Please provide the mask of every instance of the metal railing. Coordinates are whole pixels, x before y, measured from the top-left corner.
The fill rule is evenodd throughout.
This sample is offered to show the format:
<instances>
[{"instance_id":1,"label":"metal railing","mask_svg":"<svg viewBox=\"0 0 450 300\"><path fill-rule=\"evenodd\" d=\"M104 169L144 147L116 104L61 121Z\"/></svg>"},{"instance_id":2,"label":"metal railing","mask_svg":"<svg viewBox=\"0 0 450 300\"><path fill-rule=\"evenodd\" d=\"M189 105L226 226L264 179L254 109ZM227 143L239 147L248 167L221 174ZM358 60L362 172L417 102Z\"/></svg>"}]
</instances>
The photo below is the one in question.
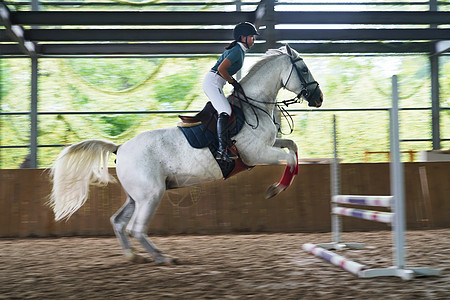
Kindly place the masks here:
<instances>
[{"instance_id":1,"label":"metal railing","mask_svg":"<svg viewBox=\"0 0 450 300\"><path fill-rule=\"evenodd\" d=\"M151 111L79 111L51 112L37 112L38 116L43 115L126 115L124 114L133 115L140 115L165 114L169 115L197 113L198 110L155 110ZM329 108L327 109L288 109L288 113L303 112L314 113L337 112L354 112L377 111L381 111L388 112L390 108ZM30 112L0 112L0 116L23 116L30 115ZM412 108L400 108L399 111L431 111L432 107L414 107ZM30 144L26 145L6 145L4 146L0 145L0 149L30 148ZM400 142L423 142L432 141L431 138L418 139L401 139ZM47 145L38 144L37 148L62 147L67 146L64 144L45 144ZM450 110L450 107L441 107L440 110ZM440 141L450 141L450 138L441 138Z\"/></svg>"}]
</instances>

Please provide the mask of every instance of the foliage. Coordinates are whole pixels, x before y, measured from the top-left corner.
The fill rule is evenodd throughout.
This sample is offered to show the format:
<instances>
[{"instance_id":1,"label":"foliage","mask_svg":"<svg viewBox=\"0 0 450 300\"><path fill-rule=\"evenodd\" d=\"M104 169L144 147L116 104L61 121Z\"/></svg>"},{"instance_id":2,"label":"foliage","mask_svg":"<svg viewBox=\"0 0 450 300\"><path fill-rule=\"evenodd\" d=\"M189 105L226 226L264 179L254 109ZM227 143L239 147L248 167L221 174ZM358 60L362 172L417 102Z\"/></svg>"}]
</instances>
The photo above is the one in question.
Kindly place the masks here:
<instances>
[{"instance_id":1,"label":"foliage","mask_svg":"<svg viewBox=\"0 0 450 300\"><path fill-rule=\"evenodd\" d=\"M0 99L2 98L10 92L11 86L11 81L9 76L1 76L2 73L6 74L10 74L11 72L8 65L4 60L0 60ZM2 108L0 105L0 110L2 110ZM0 103L1 105L1 101Z\"/></svg>"},{"instance_id":2,"label":"foliage","mask_svg":"<svg viewBox=\"0 0 450 300\"><path fill-rule=\"evenodd\" d=\"M73 71L90 84L104 90L121 91L126 90L143 82L147 79L149 71L154 69L161 63L161 59L141 59L138 65L134 59L129 58L117 60L117 59L80 59L72 59L68 61L69 66L73 69ZM133 68L130 70L130 65Z\"/></svg>"},{"instance_id":3,"label":"foliage","mask_svg":"<svg viewBox=\"0 0 450 300\"><path fill-rule=\"evenodd\" d=\"M112 136L117 136L121 134L131 127L133 125L137 122L136 121L132 116L126 115L118 115L114 116L100 116L99 119L103 122L102 127L101 125L103 131Z\"/></svg>"},{"instance_id":4,"label":"foliage","mask_svg":"<svg viewBox=\"0 0 450 300\"><path fill-rule=\"evenodd\" d=\"M173 109L187 109L190 103L194 99L190 99L189 95L198 81L199 81L200 74L194 60L191 60L190 64L187 65L187 69L183 70L183 72L177 71L177 73L171 74L164 77L160 78L155 81L155 88L154 88L156 100L160 103L163 108L168 110Z\"/></svg>"},{"instance_id":5,"label":"foliage","mask_svg":"<svg viewBox=\"0 0 450 300\"><path fill-rule=\"evenodd\" d=\"M41 59L39 66L39 112L56 112L39 116L39 132L38 143L42 145L61 145L74 143L89 138L104 138L121 144L142 131L176 125L176 115L158 114L103 114L99 115L67 114L62 112L109 111L199 110L207 100L202 90L202 80L204 75L214 63L215 58L133 59L112 59ZM400 83L400 107L430 107L430 84L428 59L423 56L389 57L312 57L305 57L305 61L320 84L325 96L324 108L390 108L391 88L391 74L398 74ZM323 112L319 110L293 113L295 129L293 135L287 136L299 144L301 158L323 158L332 156L332 115L337 114L339 137L339 153L345 162L363 162L365 151L389 151L389 123L387 111L340 112ZM30 65L27 59L2 59L1 64L1 111L6 112L29 112L30 95ZM27 115L3 115L1 119L1 145L29 145L30 120ZM422 139L431 138L431 111L402 111L400 117L402 139ZM442 56L440 77L441 89L441 106L450 107L450 59ZM26 149L0 149L1 168L17 168L28 153ZM38 150L39 167L48 167L61 149L44 147ZM441 138L450 138L450 110L442 110L441 115ZM401 144L402 150L430 150L431 142L409 142ZM386 155L374 155L369 157L371 162L386 161ZM248 56L243 71L244 75L256 59ZM278 99L292 98L292 93L281 91ZM288 108L305 109L305 104L299 104ZM443 142L443 148L450 147L449 142ZM283 126L287 129L287 125L283 120Z\"/></svg>"}]
</instances>

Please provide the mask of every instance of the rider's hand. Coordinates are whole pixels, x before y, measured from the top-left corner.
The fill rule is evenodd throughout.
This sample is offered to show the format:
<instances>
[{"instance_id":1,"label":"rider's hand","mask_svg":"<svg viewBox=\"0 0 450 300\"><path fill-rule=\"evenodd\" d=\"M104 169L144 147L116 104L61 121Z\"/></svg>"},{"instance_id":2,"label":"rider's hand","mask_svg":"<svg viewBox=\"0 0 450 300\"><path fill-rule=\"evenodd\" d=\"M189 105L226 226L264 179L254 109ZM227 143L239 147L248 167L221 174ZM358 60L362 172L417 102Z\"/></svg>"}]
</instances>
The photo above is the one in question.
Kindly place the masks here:
<instances>
[{"instance_id":1,"label":"rider's hand","mask_svg":"<svg viewBox=\"0 0 450 300\"><path fill-rule=\"evenodd\" d=\"M244 94L244 91L242 87L238 81L236 81L233 77L233 81L230 83L233 85L235 92L239 93Z\"/></svg>"}]
</instances>

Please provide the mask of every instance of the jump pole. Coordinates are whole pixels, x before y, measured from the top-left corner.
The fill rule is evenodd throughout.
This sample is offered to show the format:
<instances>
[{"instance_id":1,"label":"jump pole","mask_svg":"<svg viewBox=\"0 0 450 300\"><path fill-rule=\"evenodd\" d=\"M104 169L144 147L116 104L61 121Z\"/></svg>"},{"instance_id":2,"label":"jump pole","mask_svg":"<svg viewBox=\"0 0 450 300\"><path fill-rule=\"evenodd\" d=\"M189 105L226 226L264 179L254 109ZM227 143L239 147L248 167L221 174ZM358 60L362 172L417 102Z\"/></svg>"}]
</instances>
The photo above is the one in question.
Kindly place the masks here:
<instances>
[{"instance_id":1,"label":"jump pole","mask_svg":"<svg viewBox=\"0 0 450 300\"><path fill-rule=\"evenodd\" d=\"M405 233L406 223L405 218L404 189L403 166L401 162L399 132L398 107L398 82L397 77L395 74L392 78L392 106L390 110L390 149L391 153L390 176L391 193L394 197L394 204L392 208L394 215L394 222L392 223L393 241L394 248L393 251L393 259L397 268L401 269L405 269Z\"/></svg>"},{"instance_id":2,"label":"jump pole","mask_svg":"<svg viewBox=\"0 0 450 300\"><path fill-rule=\"evenodd\" d=\"M405 216L404 193L403 166L401 162L399 141L398 100L398 87L397 76L393 75L392 80L392 107L390 111L390 145L391 155L390 172L391 196L372 196L340 195L339 170L339 165L337 151L337 140L336 119L333 115L334 159L331 167L332 189L332 200L331 204L332 212L332 242L316 245L309 243L303 245L304 250L324 259L333 264L360 277L366 278L384 276L395 276L407 280L411 279L416 276L440 276L440 271L436 269L424 268L406 268L405 249L405 231L406 225ZM393 258L394 266L386 268L370 269L365 265L355 262L326 249L341 250L347 248L358 249L365 246L361 243L343 243L340 239L340 234L342 229L341 216L349 216L381 222L390 223L392 227L393 243ZM391 207L391 213L355 209L339 206L339 204Z\"/></svg>"}]
</instances>

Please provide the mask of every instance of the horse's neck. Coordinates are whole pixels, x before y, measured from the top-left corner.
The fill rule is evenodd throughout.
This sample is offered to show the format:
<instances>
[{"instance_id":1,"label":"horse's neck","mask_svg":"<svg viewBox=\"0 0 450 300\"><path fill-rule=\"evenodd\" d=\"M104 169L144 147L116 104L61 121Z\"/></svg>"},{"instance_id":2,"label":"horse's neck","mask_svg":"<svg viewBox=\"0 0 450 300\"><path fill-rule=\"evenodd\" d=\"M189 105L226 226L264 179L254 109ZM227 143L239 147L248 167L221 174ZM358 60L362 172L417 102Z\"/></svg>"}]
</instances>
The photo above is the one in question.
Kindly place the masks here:
<instances>
[{"instance_id":1,"label":"horse's neck","mask_svg":"<svg viewBox=\"0 0 450 300\"><path fill-rule=\"evenodd\" d=\"M242 86L248 98L257 100L252 102L252 104L259 107L272 114L274 109L277 95L281 87L281 78L282 71L285 66L285 60L280 56L268 61L253 73L249 73L242 81Z\"/></svg>"}]
</instances>

